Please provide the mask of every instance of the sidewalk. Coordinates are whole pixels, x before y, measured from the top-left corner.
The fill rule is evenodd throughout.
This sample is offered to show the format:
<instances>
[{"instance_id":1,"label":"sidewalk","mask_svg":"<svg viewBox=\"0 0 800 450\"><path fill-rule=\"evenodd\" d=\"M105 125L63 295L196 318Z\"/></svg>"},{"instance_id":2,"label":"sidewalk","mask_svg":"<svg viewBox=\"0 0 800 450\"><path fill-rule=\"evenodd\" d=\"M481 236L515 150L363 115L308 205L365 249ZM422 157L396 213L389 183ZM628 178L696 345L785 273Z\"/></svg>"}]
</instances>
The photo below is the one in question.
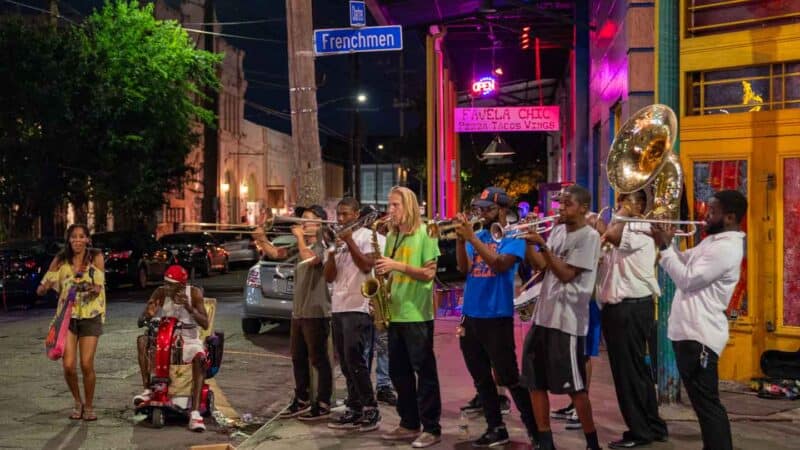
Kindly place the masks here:
<instances>
[{"instance_id":1,"label":"sidewalk","mask_svg":"<svg viewBox=\"0 0 800 450\"><path fill-rule=\"evenodd\" d=\"M730 412L735 449L799 449L800 402L764 400L729 383L724 383L723 400ZM435 349L441 388L443 408L442 418L443 440L434 449L471 449L470 442L485 432L485 423L480 415L469 420L466 433L459 426L459 408L475 395L475 391L463 361L454 331L458 317L443 317L436 320ZM309 424L294 420L276 421L263 427L238 446L239 450L248 449L269 450L286 449L296 450L315 449L350 449L411 448L410 443L394 443L381 441L380 434L397 426L399 419L394 408L381 405L383 419L379 431L365 433L345 432L328 429L325 422ZM594 377L589 391L601 445L607 448L607 443L618 438L625 429L617 404L604 348L600 357L594 360ZM657 449L700 449L702 444L696 419L690 407L682 405L670 405L662 408L662 415L668 422L670 438L668 443L655 443L648 448ZM559 449L581 449L586 447L582 431L565 430L562 422L552 421L554 438ZM526 449L530 447L515 408L505 417L512 443L505 445L505 449ZM518 355L530 324L517 321L515 331ZM563 407L568 401L567 396L551 396L551 408ZM338 377L335 381L337 397L342 398L345 392L344 378Z\"/></svg>"}]
</instances>

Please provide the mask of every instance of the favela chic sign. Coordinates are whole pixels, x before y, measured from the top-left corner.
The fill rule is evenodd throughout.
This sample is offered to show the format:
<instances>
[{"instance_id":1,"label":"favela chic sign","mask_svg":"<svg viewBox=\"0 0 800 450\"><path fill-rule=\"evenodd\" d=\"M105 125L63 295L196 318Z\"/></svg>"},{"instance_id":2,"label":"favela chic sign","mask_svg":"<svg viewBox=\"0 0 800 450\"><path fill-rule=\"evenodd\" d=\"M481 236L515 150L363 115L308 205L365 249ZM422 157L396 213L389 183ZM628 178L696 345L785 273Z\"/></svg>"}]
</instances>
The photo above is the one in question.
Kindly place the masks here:
<instances>
[{"instance_id":1,"label":"favela chic sign","mask_svg":"<svg viewBox=\"0 0 800 450\"><path fill-rule=\"evenodd\" d=\"M525 107L501 107L455 108L455 132L514 132L537 131L559 131L559 106L527 106Z\"/></svg>"}]
</instances>

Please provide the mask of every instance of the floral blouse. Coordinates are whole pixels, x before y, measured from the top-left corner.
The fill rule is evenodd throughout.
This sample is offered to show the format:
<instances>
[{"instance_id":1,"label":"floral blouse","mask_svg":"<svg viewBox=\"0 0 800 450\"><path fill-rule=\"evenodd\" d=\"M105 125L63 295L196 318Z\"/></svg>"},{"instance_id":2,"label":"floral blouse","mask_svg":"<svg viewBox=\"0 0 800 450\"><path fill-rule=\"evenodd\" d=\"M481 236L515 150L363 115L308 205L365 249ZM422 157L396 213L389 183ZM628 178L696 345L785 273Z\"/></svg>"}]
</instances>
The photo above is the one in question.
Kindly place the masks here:
<instances>
[{"instance_id":1,"label":"floral blouse","mask_svg":"<svg viewBox=\"0 0 800 450\"><path fill-rule=\"evenodd\" d=\"M77 283L89 283L103 287L105 283L104 271L96 268L93 264L89 264L87 270L77 279L72 265L64 262L58 269L46 272L43 282L50 281L56 281L53 289L59 293L59 300L56 315L57 317L66 303L70 288ZM105 322L106 304L105 289L103 288L98 295L94 295L90 292L77 292L72 312L72 318L79 319L88 319L100 316L103 323Z\"/></svg>"}]
</instances>

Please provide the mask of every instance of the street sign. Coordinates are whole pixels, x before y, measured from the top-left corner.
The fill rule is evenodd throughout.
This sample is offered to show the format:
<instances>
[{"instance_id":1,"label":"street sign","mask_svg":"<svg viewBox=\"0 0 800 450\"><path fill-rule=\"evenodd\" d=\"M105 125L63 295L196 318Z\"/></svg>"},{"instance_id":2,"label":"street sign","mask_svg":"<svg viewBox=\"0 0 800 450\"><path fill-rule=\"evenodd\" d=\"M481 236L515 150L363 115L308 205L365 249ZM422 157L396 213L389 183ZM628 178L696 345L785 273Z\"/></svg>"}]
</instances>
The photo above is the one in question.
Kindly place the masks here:
<instances>
[{"instance_id":1,"label":"street sign","mask_svg":"<svg viewBox=\"0 0 800 450\"><path fill-rule=\"evenodd\" d=\"M349 10L350 12L350 27L364 27L366 24L366 13L365 2L360 0L350 0L349 4L350 6Z\"/></svg>"},{"instance_id":2,"label":"street sign","mask_svg":"<svg viewBox=\"0 0 800 450\"><path fill-rule=\"evenodd\" d=\"M320 56L361 52L393 51L403 49L402 36L402 26L396 25L394 26L383 26L356 28L343 28L314 30L314 50L316 55Z\"/></svg>"}]
</instances>

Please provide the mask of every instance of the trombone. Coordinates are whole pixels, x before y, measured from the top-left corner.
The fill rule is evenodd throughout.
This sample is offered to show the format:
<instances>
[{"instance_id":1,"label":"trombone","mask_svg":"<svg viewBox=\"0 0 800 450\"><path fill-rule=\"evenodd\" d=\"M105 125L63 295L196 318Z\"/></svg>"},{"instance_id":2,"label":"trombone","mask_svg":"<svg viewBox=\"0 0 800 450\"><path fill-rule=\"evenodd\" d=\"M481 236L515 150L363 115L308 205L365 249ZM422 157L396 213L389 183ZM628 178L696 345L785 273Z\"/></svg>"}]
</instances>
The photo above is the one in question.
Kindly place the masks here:
<instances>
[{"instance_id":1,"label":"trombone","mask_svg":"<svg viewBox=\"0 0 800 450\"><path fill-rule=\"evenodd\" d=\"M534 231L538 234L543 234L552 230L558 223L559 216L547 216L543 218L517 224L509 224L504 227L496 222L490 228L490 232L492 237L496 242L500 242L504 238L510 238L515 239Z\"/></svg>"},{"instance_id":2,"label":"trombone","mask_svg":"<svg viewBox=\"0 0 800 450\"><path fill-rule=\"evenodd\" d=\"M433 238L437 238L440 240L449 240L456 239L458 236L455 230L462 223L458 220L454 218L453 219L435 220L428 223L426 229L428 235ZM482 231L484 219L482 218L470 217L466 223L470 224L475 232Z\"/></svg>"},{"instance_id":3,"label":"trombone","mask_svg":"<svg viewBox=\"0 0 800 450\"><path fill-rule=\"evenodd\" d=\"M679 226L686 225L688 230L684 231L679 229L675 234L675 236L686 237L690 237L695 235L698 227L704 227L707 223L704 221L674 220L666 219L636 218L614 215L613 218L613 222L630 223L665 224ZM649 234L649 230L642 230L632 229L631 231Z\"/></svg>"}]
</instances>

